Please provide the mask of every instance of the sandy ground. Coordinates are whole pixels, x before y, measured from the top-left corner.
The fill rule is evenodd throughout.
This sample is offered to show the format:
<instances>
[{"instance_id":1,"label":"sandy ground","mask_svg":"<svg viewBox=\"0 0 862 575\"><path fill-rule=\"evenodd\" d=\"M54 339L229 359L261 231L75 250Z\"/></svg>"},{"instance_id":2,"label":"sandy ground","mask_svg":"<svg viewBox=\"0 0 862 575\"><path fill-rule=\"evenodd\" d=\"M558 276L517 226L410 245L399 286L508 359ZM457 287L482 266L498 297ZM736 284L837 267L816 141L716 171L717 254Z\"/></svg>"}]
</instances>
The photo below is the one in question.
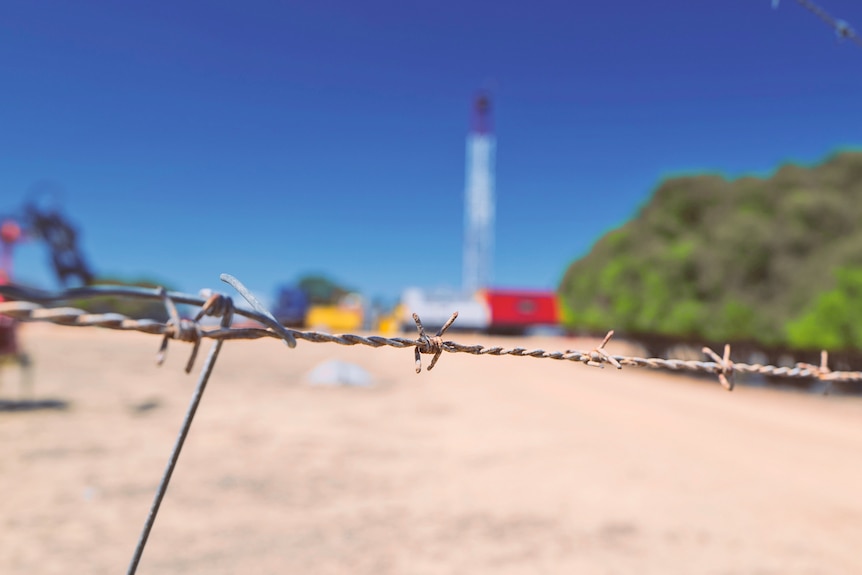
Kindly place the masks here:
<instances>
[{"instance_id":1,"label":"sandy ground","mask_svg":"<svg viewBox=\"0 0 862 575\"><path fill-rule=\"evenodd\" d=\"M727 393L714 382L630 368L622 372L548 360L445 355L433 372L415 375L411 350L352 348L301 342L295 351L276 341L238 341L225 344L141 563L138 573L473 574L597 573L680 574L862 574L862 398L813 395L748 387ZM20 395L16 370L2 370L0 427L0 574L124 573L198 375L182 373L189 346L172 342L166 364L158 369L153 362L159 339L141 334L27 324L21 334L36 363L34 398L43 408L11 410ZM318 388L302 383L308 370L330 358L361 364L377 381L373 388ZM587 349L588 341L505 340L505 345Z\"/></svg>"}]
</instances>

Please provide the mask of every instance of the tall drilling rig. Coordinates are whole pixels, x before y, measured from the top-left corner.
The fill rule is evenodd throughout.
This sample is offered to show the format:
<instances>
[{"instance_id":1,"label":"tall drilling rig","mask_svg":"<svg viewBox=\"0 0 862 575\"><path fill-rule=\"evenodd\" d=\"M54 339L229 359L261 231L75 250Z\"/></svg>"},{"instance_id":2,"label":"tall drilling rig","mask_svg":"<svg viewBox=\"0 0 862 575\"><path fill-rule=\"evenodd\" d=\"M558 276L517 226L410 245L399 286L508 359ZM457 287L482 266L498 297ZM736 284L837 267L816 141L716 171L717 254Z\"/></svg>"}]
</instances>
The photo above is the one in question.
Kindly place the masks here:
<instances>
[{"instance_id":1,"label":"tall drilling rig","mask_svg":"<svg viewBox=\"0 0 862 575\"><path fill-rule=\"evenodd\" d=\"M463 289L465 293L471 294L490 285L492 278L495 209L494 188L494 175L495 139L493 134L491 118L491 103L487 94L480 94L475 100L472 113L472 127L467 139L467 150L463 268Z\"/></svg>"}]
</instances>

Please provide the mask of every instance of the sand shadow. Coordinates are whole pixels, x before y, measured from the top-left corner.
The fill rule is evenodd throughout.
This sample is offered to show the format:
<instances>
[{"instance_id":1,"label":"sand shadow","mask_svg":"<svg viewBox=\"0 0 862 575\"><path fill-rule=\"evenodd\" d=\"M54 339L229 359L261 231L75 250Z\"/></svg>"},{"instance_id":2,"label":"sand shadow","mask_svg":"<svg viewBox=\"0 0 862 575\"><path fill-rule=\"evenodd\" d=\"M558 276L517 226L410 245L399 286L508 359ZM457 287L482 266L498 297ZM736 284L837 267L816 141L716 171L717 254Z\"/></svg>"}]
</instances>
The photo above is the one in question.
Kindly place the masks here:
<instances>
[{"instance_id":1,"label":"sand shadow","mask_svg":"<svg viewBox=\"0 0 862 575\"><path fill-rule=\"evenodd\" d=\"M40 400L0 400L0 412L26 412L47 410L64 411L70 407L70 403L66 401L57 399L44 399Z\"/></svg>"}]
</instances>

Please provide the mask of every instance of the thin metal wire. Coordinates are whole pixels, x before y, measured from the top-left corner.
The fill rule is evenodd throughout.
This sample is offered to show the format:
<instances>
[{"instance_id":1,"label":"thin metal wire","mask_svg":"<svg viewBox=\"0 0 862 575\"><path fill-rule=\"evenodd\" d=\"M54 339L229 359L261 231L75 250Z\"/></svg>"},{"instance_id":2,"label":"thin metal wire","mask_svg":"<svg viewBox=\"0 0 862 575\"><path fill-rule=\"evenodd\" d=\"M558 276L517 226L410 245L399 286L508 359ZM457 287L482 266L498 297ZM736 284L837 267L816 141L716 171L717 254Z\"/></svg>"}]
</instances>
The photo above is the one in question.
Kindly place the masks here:
<instances>
[{"instance_id":1,"label":"thin metal wire","mask_svg":"<svg viewBox=\"0 0 862 575\"><path fill-rule=\"evenodd\" d=\"M222 346L226 340L272 338L280 339L294 348L297 340L353 346L414 348L416 372L421 373L421 353L434 355L427 370L435 366L443 352L479 355L530 357L579 362L587 366L603 368L606 363L618 369L628 366L715 374L725 389L733 391L733 373L756 373L775 377L798 378L817 378L827 383L826 393L833 381L862 381L862 372L831 371L828 366L828 354L822 351L820 366L799 363L793 368L732 362L730 345L725 345L723 357L706 347L702 351L715 361L708 361L612 356L604 349L615 332L609 331L599 346L590 351L551 352L540 349L489 347L481 345L465 345L441 339L458 316L456 311L434 337L427 335L418 315L412 314L419 334L417 340L348 334L335 335L311 331L296 331L281 326L274 317L238 279L224 273L221 279L234 287L252 306L253 310L235 309L232 300L223 294L206 291L203 298L164 290L121 286L92 286L51 293L15 285L0 286L0 294L13 301L0 302L0 313L21 321L40 321L69 326L131 330L163 336L156 361L161 365L170 339L192 342L194 346L185 371L190 371L202 338L215 340L203 368L150 508L128 569L128 575L135 574L186 439ZM58 305L69 301L101 297L106 295L143 299L159 299L164 302L170 319L165 323L150 319L135 320L118 313L92 314L80 309ZM234 313L256 320L268 328L231 327ZM193 320L181 318L176 307L177 303L201 306ZM220 328L203 329L198 322L205 316L221 316Z\"/></svg>"},{"instance_id":2,"label":"thin metal wire","mask_svg":"<svg viewBox=\"0 0 862 575\"><path fill-rule=\"evenodd\" d=\"M810 0L796 0L797 3L812 13L831 28L835 31L836 35L841 39L847 39L862 47L862 37L845 21L833 17L821 7ZM773 0L773 7L777 7L778 4L777 0Z\"/></svg>"},{"instance_id":3,"label":"thin metal wire","mask_svg":"<svg viewBox=\"0 0 862 575\"><path fill-rule=\"evenodd\" d=\"M834 371L802 363L792 367L731 362L728 348L724 358L716 355L721 361L703 361L610 355L603 349L614 332L609 333L598 348L588 351L568 350L563 352L538 349L491 347L480 345L466 345L427 336L416 339L348 334L331 334L312 331L301 331L281 328L296 339L316 343L331 343L348 346L360 345L370 347L416 348L422 353L429 353L439 357L438 352L501 356L506 355L578 362L588 366L601 367L608 364L618 368L636 367L715 374L727 389L733 389L730 380L722 382L735 372L796 379L819 379L825 381L862 382L862 371ZM43 321L62 325L84 327L96 326L119 330L130 330L179 338L179 331L172 325L149 319L136 320L116 313L92 314L79 309L67 307L46 307L41 304L57 304L71 300L110 295L138 298L158 299L163 297L159 291L145 288L126 288L117 286L77 288L53 294L18 286L0 286L0 294L19 301L0 302L0 313L22 321ZM232 327L224 326L214 329L199 329L198 337L221 340L273 338L285 340L284 335L267 328ZM208 300L186 294L169 292L168 296L175 302L203 306ZM265 324L272 323L270 318L254 310L237 309L235 313Z\"/></svg>"},{"instance_id":4,"label":"thin metal wire","mask_svg":"<svg viewBox=\"0 0 862 575\"><path fill-rule=\"evenodd\" d=\"M161 480L158 487L133 554L127 573L131 575L135 574L162 502L165 496L174 470L177 464L182 448L187 437L210 376L224 341L220 339L215 341L206 360L177 437ZM229 307L222 319L222 326L229 326L232 319L232 311ZM203 309L198 318L203 314Z\"/></svg>"},{"instance_id":5,"label":"thin metal wire","mask_svg":"<svg viewBox=\"0 0 862 575\"><path fill-rule=\"evenodd\" d=\"M271 328L282 337L287 345L291 348L296 347L296 341L292 333L279 323L275 318L262 304L238 279L231 275L225 273L220 276L221 280L235 288L261 316L264 324Z\"/></svg>"}]
</instances>

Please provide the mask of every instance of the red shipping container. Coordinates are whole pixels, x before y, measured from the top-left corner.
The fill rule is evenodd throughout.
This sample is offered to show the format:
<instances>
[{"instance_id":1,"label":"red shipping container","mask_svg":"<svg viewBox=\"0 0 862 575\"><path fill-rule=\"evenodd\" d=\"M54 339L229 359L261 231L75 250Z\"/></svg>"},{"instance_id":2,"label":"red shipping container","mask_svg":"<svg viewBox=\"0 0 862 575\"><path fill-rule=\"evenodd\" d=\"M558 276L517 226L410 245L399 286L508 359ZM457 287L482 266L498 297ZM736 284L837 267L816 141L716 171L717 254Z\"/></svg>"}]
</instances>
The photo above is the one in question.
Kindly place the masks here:
<instances>
[{"instance_id":1,"label":"red shipping container","mask_svg":"<svg viewBox=\"0 0 862 575\"><path fill-rule=\"evenodd\" d=\"M556 293L552 291L487 289L483 292L491 312L491 330L509 330L516 329L520 330L533 326L551 326L559 324L559 313Z\"/></svg>"}]
</instances>

